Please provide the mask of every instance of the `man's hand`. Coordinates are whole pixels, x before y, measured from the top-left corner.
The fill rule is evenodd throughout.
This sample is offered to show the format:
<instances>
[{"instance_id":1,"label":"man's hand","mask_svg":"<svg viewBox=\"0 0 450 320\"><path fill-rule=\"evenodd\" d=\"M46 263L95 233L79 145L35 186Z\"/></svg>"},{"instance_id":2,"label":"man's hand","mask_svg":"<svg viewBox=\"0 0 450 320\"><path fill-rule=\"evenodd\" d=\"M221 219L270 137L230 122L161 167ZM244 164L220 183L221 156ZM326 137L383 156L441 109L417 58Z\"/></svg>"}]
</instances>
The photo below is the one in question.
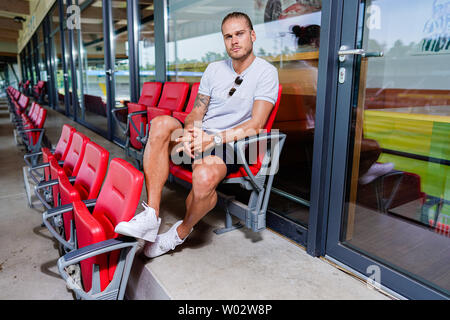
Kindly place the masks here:
<instances>
[{"instance_id":1,"label":"man's hand","mask_svg":"<svg viewBox=\"0 0 450 320\"><path fill-rule=\"evenodd\" d=\"M192 158L194 158L193 152L192 151L194 138L192 134L192 132L187 129L185 129L183 135L175 140L178 143L182 143L182 145L176 149L177 154L178 153L182 151L188 155Z\"/></svg>"},{"instance_id":2,"label":"man's hand","mask_svg":"<svg viewBox=\"0 0 450 320\"><path fill-rule=\"evenodd\" d=\"M205 151L210 149L210 148L214 147L214 136L208 134L200 128L196 127L193 128L189 130L192 134L194 138L194 142L192 150L195 155L200 154Z\"/></svg>"},{"instance_id":3,"label":"man's hand","mask_svg":"<svg viewBox=\"0 0 450 320\"><path fill-rule=\"evenodd\" d=\"M214 146L214 136L210 135L205 132L200 128L196 127L192 127L185 130L185 134L183 136L176 139L176 142L180 142L184 145L176 150L178 152L183 151L188 154L192 158L194 158L194 155L198 155Z\"/></svg>"}]
</instances>

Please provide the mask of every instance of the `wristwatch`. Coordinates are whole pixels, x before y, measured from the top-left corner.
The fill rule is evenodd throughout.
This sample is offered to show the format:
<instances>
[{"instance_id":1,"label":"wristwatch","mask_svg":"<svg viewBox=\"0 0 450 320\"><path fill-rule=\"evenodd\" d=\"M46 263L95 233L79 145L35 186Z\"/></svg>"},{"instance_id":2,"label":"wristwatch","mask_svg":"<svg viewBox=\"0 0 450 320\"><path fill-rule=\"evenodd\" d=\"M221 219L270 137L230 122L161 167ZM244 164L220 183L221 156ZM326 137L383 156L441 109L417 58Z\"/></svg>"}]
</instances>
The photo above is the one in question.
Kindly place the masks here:
<instances>
[{"instance_id":1,"label":"wristwatch","mask_svg":"<svg viewBox=\"0 0 450 320\"><path fill-rule=\"evenodd\" d=\"M214 135L214 142L216 146L219 146L223 144L223 142L222 138L219 134L215 134L217 135Z\"/></svg>"}]
</instances>

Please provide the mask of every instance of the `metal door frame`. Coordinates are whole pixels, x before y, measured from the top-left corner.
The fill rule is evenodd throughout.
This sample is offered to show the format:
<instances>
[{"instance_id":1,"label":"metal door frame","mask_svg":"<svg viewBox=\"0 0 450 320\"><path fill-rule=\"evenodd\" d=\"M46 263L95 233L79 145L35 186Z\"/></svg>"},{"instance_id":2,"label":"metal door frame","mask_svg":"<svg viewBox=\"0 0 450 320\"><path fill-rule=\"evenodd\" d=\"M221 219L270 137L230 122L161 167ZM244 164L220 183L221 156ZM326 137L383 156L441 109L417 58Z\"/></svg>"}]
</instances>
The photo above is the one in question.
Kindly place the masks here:
<instances>
[{"instance_id":1,"label":"metal door frame","mask_svg":"<svg viewBox=\"0 0 450 320\"><path fill-rule=\"evenodd\" d=\"M332 79L336 88L336 94L334 136L331 142L328 155L328 164L331 169L331 179L329 183L329 189L325 188L325 193L329 195L327 224L324 217L322 221L324 228L328 225L326 233L326 242L325 255L354 270L363 276L368 278L373 274L368 271L370 266L377 266L381 273L381 285L396 292L409 299L449 299L444 294L421 283L382 262L373 259L340 243L340 237L342 217L345 209L345 196L347 172L352 169L347 167L347 155L350 151L350 136L351 108L354 96L354 84L357 79L354 71L358 57L349 55L344 63L339 64L338 60L337 51L329 58L334 64L331 69L335 72L340 67L346 67L346 81L342 84L338 84L337 77ZM360 14L360 0L346 0L342 5L342 14L340 30L340 37L336 37L336 42L333 48L335 50L342 45L346 45L350 48L355 48L357 44L358 19Z\"/></svg>"}]
</instances>

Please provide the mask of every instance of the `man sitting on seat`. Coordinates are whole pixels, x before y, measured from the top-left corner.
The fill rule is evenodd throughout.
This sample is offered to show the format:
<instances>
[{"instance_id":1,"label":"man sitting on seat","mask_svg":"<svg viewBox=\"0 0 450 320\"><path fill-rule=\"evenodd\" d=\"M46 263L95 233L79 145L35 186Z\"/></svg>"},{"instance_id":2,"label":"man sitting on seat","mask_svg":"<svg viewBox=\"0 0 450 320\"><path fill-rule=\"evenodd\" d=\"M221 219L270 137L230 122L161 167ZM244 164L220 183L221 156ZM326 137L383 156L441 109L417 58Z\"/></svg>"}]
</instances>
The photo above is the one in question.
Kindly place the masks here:
<instances>
[{"instance_id":1,"label":"man sitting on seat","mask_svg":"<svg viewBox=\"0 0 450 320\"><path fill-rule=\"evenodd\" d=\"M277 69L266 61L255 56L253 52L253 42L257 39L250 18L244 13L234 12L227 15L222 22L222 32L226 50L231 59L210 63L202 76L193 110L187 117L184 124L170 116L159 116L152 120L149 136L145 149L143 162L148 200L148 204L143 204L146 209L128 222L122 222L116 228L115 232L147 240L143 253L150 258L161 255L183 243L194 227L217 203L216 187L230 173L238 171L239 165L230 162L230 157L233 153L233 142L258 133L262 130L277 99L279 83ZM162 190L169 174L169 157L175 152L182 152L192 158L192 188L186 200L186 213L184 219L177 222L165 233L157 235L161 220L159 216ZM175 140L171 139L178 129L183 133Z\"/></svg>"}]
</instances>

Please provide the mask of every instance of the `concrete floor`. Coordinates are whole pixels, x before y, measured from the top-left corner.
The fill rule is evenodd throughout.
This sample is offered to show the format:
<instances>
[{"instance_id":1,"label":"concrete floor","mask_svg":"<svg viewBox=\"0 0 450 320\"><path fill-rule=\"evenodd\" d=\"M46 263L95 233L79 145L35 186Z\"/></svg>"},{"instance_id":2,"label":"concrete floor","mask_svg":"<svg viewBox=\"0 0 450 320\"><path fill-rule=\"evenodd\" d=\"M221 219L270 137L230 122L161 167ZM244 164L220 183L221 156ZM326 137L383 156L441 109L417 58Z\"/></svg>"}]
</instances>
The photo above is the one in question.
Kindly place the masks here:
<instances>
[{"instance_id":1,"label":"concrete floor","mask_svg":"<svg viewBox=\"0 0 450 320\"><path fill-rule=\"evenodd\" d=\"M224 213L219 209L215 209L199 223L185 243L173 252L154 259L148 259L138 250L126 296L131 299L368 299L390 299L386 295L368 287L365 283L338 269L322 259L311 257L300 247L268 229L258 234L242 229L217 236L212 230L223 226ZM55 242L45 228L41 227L42 207L31 208L27 206L22 172L23 162L23 153L14 143L8 111L3 100L0 105L0 299L73 299L72 294L66 288L56 269L58 254ZM45 127L51 142L56 143L63 123L69 123L110 151L110 158L117 157L126 158L121 148L78 124L49 109ZM184 200L188 192L180 186L171 184L165 187L163 192L161 233L165 231L185 213ZM145 191L140 198L145 199Z\"/></svg>"}]
</instances>

